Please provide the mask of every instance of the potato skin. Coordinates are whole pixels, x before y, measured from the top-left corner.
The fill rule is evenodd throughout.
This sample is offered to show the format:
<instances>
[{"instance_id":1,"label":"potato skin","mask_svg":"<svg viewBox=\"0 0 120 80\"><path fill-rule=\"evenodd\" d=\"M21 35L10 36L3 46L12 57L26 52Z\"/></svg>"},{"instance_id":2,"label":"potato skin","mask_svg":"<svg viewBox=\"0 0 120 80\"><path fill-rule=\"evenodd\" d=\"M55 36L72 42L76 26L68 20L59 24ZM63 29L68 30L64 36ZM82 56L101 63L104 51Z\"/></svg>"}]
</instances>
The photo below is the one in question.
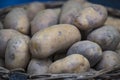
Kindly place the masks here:
<instances>
[{"instance_id":1,"label":"potato skin","mask_svg":"<svg viewBox=\"0 0 120 80\"><path fill-rule=\"evenodd\" d=\"M4 24L5 28L10 29L14 29L24 34L28 34L29 32L29 22L26 11L22 8L15 8L9 12L6 16L4 22Z\"/></svg>"},{"instance_id":2,"label":"potato skin","mask_svg":"<svg viewBox=\"0 0 120 80\"><path fill-rule=\"evenodd\" d=\"M37 2L33 2L29 4L26 8L27 14L30 21L33 19L38 12L45 9L45 5L43 3Z\"/></svg>"},{"instance_id":3,"label":"potato skin","mask_svg":"<svg viewBox=\"0 0 120 80\"><path fill-rule=\"evenodd\" d=\"M9 69L21 68L25 69L29 61L30 57L28 46L28 45L29 37L28 39L27 37L25 41L24 37L20 36L15 36L17 37L13 37L13 38L9 40L6 50L5 55L5 66ZM26 41L27 39L28 41Z\"/></svg>"},{"instance_id":4,"label":"potato skin","mask_svg":"<svg viewBox=\"0 0 120 80\"><path fill-rule=\"evenodd\" d=\"M69 56L67 56L67 57L56 61L49 66L49 73L54 73L52 74L57 73L79 73L88 71L90 69L90 65L87 59L86 58L79 54L73 54Z\"/></svg>"},{"instance_id":5,"label":"potato skin","mask_svg":"<svg viewBox=\"0 0 120 80\"><path fill-rule=\"evenodd\" d=\"M7 44L7 43L9 40L10 39L15 36L17 35L17 36L22 34L16 31L17 30L9 29L3 29L1 30L0 31L0 57L4 57L5 51Z\"/></svg>"},{"instance_id":6,"label":"potato skin","mask_svg":"<svg viewBox=\"0 0 120 80\"><path fill-rule=\"evenodd\" d=\"M72 24L75 18L77 17L78 13L79 12L83 9L80 3L81 2L79 2L76 0L77 1L73 0L70 0L68 1L63 5L61 14L60 19L60 23L63 24Z\"/></svg>"},{"instance_id":7,"label":"potato skin","mask_svg":"<svg viewBox=\"0 0 120 80\"><path fill-rule=\"evenodd\" d=\"M46 59L41 60L37 59L32 59L29 64L27 69L27 73L31 75L37 75L44 74L48 72L48 68L49 66L52 62L50 60Z\"/></svg>"},{"instance_id":8,"label":"potato skin","mask_svg":"<svg viewBox=\"0 0 120 80\"><path fill-rule=\"evenodd\" d=\"M115 27L109 26L104 26L102 27L97 29L90 33L87 38L89 40L95 42L100 45L103 50L115 50L117 46L118 45L120 40L120 35L119 37L120 33L118 32L119 31L114 28Z\"/></svg>"},{"instance_id":9,"label":"potato skin","mask_svg":"<svg viewBox=\"0 0 120 80\"><path fill-rule=\"evenodd\" d=\"M89 6L91 7L84 8L84 11L83 9L75 19L73 22L73 24L79 28L79 29L83 30L87 30L95 28L100 27L104 24L107 18L107 11L104 7L100 5L94 5L96 4Z\"/></svg>"},{"instance_id":10,"label":"potato skin","mask_svg":"<svg viewBox=\"0 0 120 80\"><path fill-rule=\"evenodd\" d=\"M76 54L80 54L87 58L89 61L91 66L93 67L97 62L101 60L102 56L102 51L101 47L97 44L93 42L86 40L85 41L81 41L77 42L70 47L67 53L67 55L70 55L75 53Z\"/></svg>"},{"instance_id":11,"label":"potato skin","mask_svg":"<svg viewBox=\"0 0 120 80\"><path fill-rule=\"evenodd\" d=\"M47 10L40 11L34 18L31 23L31 33L32 35L40 30L44 29L45 28L49 27L58 23L58 21L59 15L53 10L55 9L45 9Z\"/></svg>"},{"instance_id":12,"label":"potato skin","mask_svg":"<svg viewBox=\"0 0 120 80\"><path fill-rule=\"evenodd\" d=\"M58 24L60 25L55 25L40 31L35 34L32 38L30 42L30 49L33 57L38 58L46 58L51 55L55 53L55 52L60 50L64 50L68 48L74 43L80 40L81 40L81 35L79 31L75 26L68 24Z\"/></svg>"},{"instance_id":13,"label":"potato skin","mask_svg":"<svg viewBox=\"0 0 120 80\"><path fill-rule=\"evenodd\" d=\"M118 54L112 51L104 51L103 54L103 56L100 62L97 64L96 69L99 70L106 68L111 68L115 66L116 65L120 64L120 59Z\"/></svg>"}]
</instances>

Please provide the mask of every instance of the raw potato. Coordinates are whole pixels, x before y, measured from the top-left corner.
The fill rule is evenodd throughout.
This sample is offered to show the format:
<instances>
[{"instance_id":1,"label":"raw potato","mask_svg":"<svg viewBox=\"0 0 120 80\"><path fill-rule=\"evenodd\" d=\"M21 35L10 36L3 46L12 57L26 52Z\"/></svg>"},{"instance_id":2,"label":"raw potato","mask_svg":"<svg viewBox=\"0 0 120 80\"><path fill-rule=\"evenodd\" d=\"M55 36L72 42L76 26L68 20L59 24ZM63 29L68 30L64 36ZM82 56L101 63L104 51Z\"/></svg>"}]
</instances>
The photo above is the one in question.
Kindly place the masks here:
<instances>
[{"instance_id":1,"label":"raw potato","mask_svg":"<svg viewBox=\"0 0 120 80\"><path fill-rule=\"evenodd\" d=\"M57 14L54 9L45 9L47 10L40 11L34 18L31 23L31 33L32 35L40 30L44 29L45 28L49 27L58 23L59 13Z\"/></svg>"},{"instance_id":2,"label":"raw potato","mask_svg":"<svg viewBox=\"0 0 120 80\"><path fill-rule=\"evenodd\" d=\"M46 59L41 60L37 59L32 59L29 64L27 69L27 73L31 75L37 75L44 74L48 72L48 68L49 66L52 62L50 60Z\"/></svg>"},{"instance_id":3,"label":"raw potato","mask_svg":"<svg viewBox=\"0 0 120 80\"><path fill-rule=\"evenodd\" d=\"M112 51L104 51L103 53L103 57L101 61L97 64L96 69L99 70L106 68L111 68L115 66L120 64L120 59L117 53L116 53Z\"/></svg>"},{"instance_id":4,"label":"raw potato","mask_svg":"<svg viewBox=\"0 0 120 80\"><path fill-rule=\"evenodd\" d=\"M20 36L15 36L17 37L13 37L13 38L9 40L6 50L5 55L5 66L9 69L21 68L25 69L29 61L30 57L28 46L29 40L30 39L26 37L26 40L24 37Z\"/></svg>"},{"instance_id":5,"label":"raw potato","mask_svg":"<svg viewBox=\"0 0 120 80\"><path fill-rule=\"evenodd\" d=\"M29 34L29 22L26 11L22 8L15 8L9 12L6 16L4 22L4 24L5 28L10 29L8 28L13 29L14 29L24 34Z\"/></svg>"},{"instance_id":6,"label":"raw potato","mask_svg":"<svg viewBox=\"0 0 120 80\"><path fill-rule=\"evenodd\" d=\"M102 27L97 29L90 33L87 38L89 40L95 42L100 45L103 50L115 50L118 44L119 44L120 38L120 34L117 29L111 26L104 26Z\"/></svg>"},{"instance_id":7,"label":"raw potato","mask_svg":"<svg viewBox=\"0 0 120 80\"><path fill-rule=\"evenodd\" d=\"M75 18L77 17L78 13L79 12L83 9L80 3L81 2L79 2L76 0L77 1L73 0L70 0L63 5L60 19L60 23L63 24L72 24Z\"/></svg>"},{"instance_id":8,"label":"raw potato","mask_svg":"<svg viewBox=\"0 0 120 80\"><path fill-rule=\"evenodd\" d=\"M30 4L29 4L26 9L28 16L29 20L31 21L35 16L38 12L45 9L45 5L42 3L38 2L34 2Z\"/></svg>"},{"instance_id":9,"label":"raw potato","mask_svg":"<svg viewBox=\"0 0 120 80\"><path fill-rule=\"evenodd\" d=\"M107 11L104 7L100 5L94 5L96 4L92 5L91 6L86 8L79 13L79 14L75 19L73 23L74 25L78 27L78 28L82 30L86 30L95 28L100 27L104 24L107 18Z\"/></svg>"},{"instance_id":10,"label":"raw potato","mask_svg":"<svg viewBox=\"0 0 120 80\"><path fill-rule=\"evenodd\" d=\"M0 24L0 30L3 29L3 25L1 21Z\"/></svg>"},{"instance_id":11,"label":"raw potato","mask_svg":"<svg viewBox=\"0 0 120 80\"><path fill-rule=\"evenodd\" d=\"M105 24L106 25L110 25L116 28L116 30L117 28L120 33L120 18L114 17L109 16L106 21Z\"/></svg>"},{"instance_id":12,"label":"raw potato","mask_svg":"<svg viewBox=\"0 0 120 80\"><path fill-rule=\"evenodd\" d=\"M0 58L0 67L4 67L5 65L4 59Z\"/></svg>"},{"instance_id":13,"label":"raw potato","mask_svg":"<svg viewBox=\"0 0 120 80\"><path fill-rule=\"evenodd\" d=\"M76 53L79 54L83 55L85 57L89 60L91 66L93 67L93 66L97 64L95 63L97 63L101 60L102 56L102 51L99 45L93 42L85 40L86 41L81 41L77 42L70 47L67 53L67 55L70 55L75 53L76 55Z\"/></svg>"},{"instance_id":14,"label":"raw potato","mask_svg":"<svg viewBox=\"0 0 120 80\"><path fill-rule=\"evenodd\" d=\"M69 56L67 56L67 57L56 61L50 65L49 69L49 73L54 73L52 74L59 73L79 73L88 71L90 69L90 65L87 59L86 58L79 54L73 54Z\"/></svg>"},{"instance_id":15,"label":"raw potato","mask_svg":"<svg viewBox=\"0 0 120 80\"><path fill-rule=\"evenodd\" d=\"M47 28L36 33L32 38L30 42L30 48L32 55L32 57L39 58L46 58L51 55L60 50L64 50L68 48L73 44L76 42L81 40L81 35L79 31L75 26L68 24L58 24L60 25L55 25Z\"/></svg>"},{"instance_id":16,"label":"raw potato","mask_svg":"<svg viewBox=\"0 0 120 80\"><path fill-rule=\"evenodd\" d=\"M4 57L5 52L8 40L15 36L21 35L22 34L16 31L17 30L9 29L4 29L0 30L0 57Z\"/></svg>"}]
</instances>

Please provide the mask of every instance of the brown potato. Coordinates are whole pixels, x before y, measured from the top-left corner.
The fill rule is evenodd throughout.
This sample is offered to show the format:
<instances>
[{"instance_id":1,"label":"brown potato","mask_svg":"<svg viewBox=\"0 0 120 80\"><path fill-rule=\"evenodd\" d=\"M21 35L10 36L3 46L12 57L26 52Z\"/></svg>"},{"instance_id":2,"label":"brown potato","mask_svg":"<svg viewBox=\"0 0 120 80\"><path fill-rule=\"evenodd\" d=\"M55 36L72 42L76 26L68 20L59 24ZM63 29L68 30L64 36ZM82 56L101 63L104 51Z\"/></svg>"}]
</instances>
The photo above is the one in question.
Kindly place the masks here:
<instances>
[{"instance_id":1,"label":"brown potato","mask_svg":"<svg viewBox=\"0 0 120 80\"><path fill-rule=\"evenodd\" d=\"M87 59L81 55L79 54L73 54L69 56L67 56L67 57L56 61L49 66L49 73L79 73L88 71L90 69L90 65Z\"/></svg>"},{"instance_id":2,"label":"brown potato","mask_svg":"<svg viewBox=\"0 0 120 80\"><path fill-rule=\"evenodd\" d=\"M93 42L86 40L85 41L81 41L77 42L70 47L67 53L67 55L70 55L75 53L76 54L80 54L87 58L89 60L90 64L92 67L98 63L96 62L99 62L101 60L102 56L102 51L99 45Z\"/></svg>"},{"instance_id":3,"label":"brown potato","mask_svg":"<svg viewBox=\"0 0 120 80\"><path fill-rule=\"evenodd\" d=\"M75 18L77 17L78 13L79 12L83 9L80 3L81 2L79 2L76 0L77 1L73 0L70 0L68 1L63 5L61 14L60 19L60 23L63 24L72 24Z\"/></svg>"},{"instance_id":4,"label":"brown potato","mask_svg":"<svg viewBox=\"0 0 120 80\"><path fill-rule=\"evenodd\" d=\"M0 31L0 57L4 57L5 52L8 40L13 37L17 35L17 36L22 34L16 31L17 30L9 29L3 29L1 30Z\"/></svg>"},{"instance_id":5,"label":"brown potato","mask_svg":"<svg viewBox=\"0 0 120 80\"><path fill-rule=\"evenodd\" d=\"M26 8L27 14L30 21L33 19L38 12L45 9L45 5L43 3L37 2L33 2L29 4Z\"/></svg>"},{"instance_id":6,"label":"brown potato","mask_svg":"<svg viewBox=\"0 0 120 80\"><path fill-rule=\"evenodd\" d=\"M92 5L91 6L86 8L79 13L78 11L79 14L75 19L73 22L74 25L78 27L78 28L82 30L86 30L96 28L101 26L104 25L105 22L107 18L107 11L104 7L100 5L94 5L96 4Z\"/></svg>"},{"instance_id":7,"label":"brown potato","mask_svg":"<svg viewBox=\"0 0 120 80\"><path fill-rule=\"evenodd\" d=\"M42 60L36 59L32 59L29 64L27 69L27 73L31 75L37 75L44 74L48 72L48 68L49 66L52 62L51 61L46 59Z\"/></svg>"},{"instance_id":8,"label":"brown potato","mask_svg":"<svg viewBox=\"0 0 120 80\"><path fill-rule=\"evenodd\" d=\"M14 29L24 34L29 34L29 22L26 11L22 8L15 8L9 12L6 16L4 22L4 27L8 29Z\"/></svg>"},{"instance_id":9,"label":"brown potato","mask_svg":"<svg viewBox=\"0 0 120 80\"><path fill-rule=\"evenodd\" d=\"M87 38L89 40L95 42L99 44L103 50L115 50L118 44L119 44L120 38L120 32L119 34L118 29L117 31L114 27L110 26L104 26L102 27L97 29L90 33Z\"/></svg>"},{"instance_id":10,"label":"brown potato","mask_svg":"<svg viewBox=\"0 0 120 80\"><path fill-rule=\"evenodd\" d=\"M115 66L120 64L120 59L117 53L116 53L112 51L104 51L103 54L103 56L100 62L97 64L96 69L99 70L106 68L111 68Z\"/></svg>"},{"instance_id":11,"label":"brown potato","mask_svg":"<svg viewBox=\"0 0 120 80\"><path fill-rule=\"evenodd\" d=\"M120 18L109 16L106 21L105 24L105 25L109 25L115 27L117 30L118 28L119 33L120 31Z\"/></svg>"},{"instance_id":12,"label":"brown potato","mask_svg":"<svg viewBox=\"0 0 120 80\"><path fill-rule=\"evenodd\" d=\"M22 36L17 36L15 37L14 37L8 41L8 43L5 54L5 66L9 69L21 68L25 69L29 61L30 57L29 51L28 47L29 39L27 36L26 39Z\"/></svg>"},{"instance_id":13,"label":"brown potato","mask_svg":"<svg viewBox=\"0 0 120 80\"><path fill-rule=\"evenodd\" d=\"M58 13L53 10L55 9L45 9L47 10L40 11L34 18L31 23L31 33L32 35L40 30L44 29L45 28L49 27L58 23L59 14L58 16L59 13L57 14Z\"/></svg>"},{"instance_id":14,"label":"brown potato","mask_svg":"<svg viewBox=\"0 0 120 80\"><path fill-rule=\"evenodd\" d=\"M38 58L46 58L51 55L60 50L64 50L68 48L73 44L78 41L81 40L81 35L79 31L75 26L68 24L58 24L60 25L55 25L47 28L36 33L32 38L30 42L30 49L33 57Z\"/></svg>"}]
</instances>

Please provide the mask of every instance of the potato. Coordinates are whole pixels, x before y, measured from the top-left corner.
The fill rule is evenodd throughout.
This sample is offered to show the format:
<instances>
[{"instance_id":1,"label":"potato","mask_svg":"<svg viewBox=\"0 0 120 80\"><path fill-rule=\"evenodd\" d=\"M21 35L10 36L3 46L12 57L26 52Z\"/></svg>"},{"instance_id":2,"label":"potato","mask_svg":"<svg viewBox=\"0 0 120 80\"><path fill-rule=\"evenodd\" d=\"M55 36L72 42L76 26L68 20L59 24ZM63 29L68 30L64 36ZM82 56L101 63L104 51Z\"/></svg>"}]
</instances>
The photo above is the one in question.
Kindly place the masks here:
<instances>
[{"instance_id":1,"label":"potato","mask_svg":"<svg viewBox=\"0 0 120 80\"><path fill-rule=\"evenodd\" d=\"M33 2L29 4L26 8L26 9L28 16L29 20L31 21L35 16L38 12L45 9L45 5L43 3L37 2Z\"/></svg>"},{"instance_id":2,"label":"potato","mask_svg":"<svg viewBox=\"0 0 120 80\"><path fill-rule=\"evenodd\" d=\"M83 9L80 3L81 2L79 2L76 0L77 1L73 0L70 0L68 1L63 5L60 19L60 23L63 24L72 24L75 18L77 17L78 13L79 12Z\"/></svg>"},{"instance_id":3,"label":"potato","mask_svg":"<svg viewBox=\"0 0 120 80\"><path fill-rule=\"evenodd\" d=\"M104 26L102 27L97 29L90 33L87 38L89 40L95 42L99 44L103 50L115 50L118 44L119 44L120 38L120 32L119 34L118 29L117 31L114 27L110 26Z\"/></svg>"},{"instance_id":4,"label":"potato","mask_svg":"<svg viewBox=\"0 0 120 80\"><path fill-rule=\"evenodd\" d=\"M0 30L3 29L3 25L1 21L0 24Z\"/></svg>"},{"instance_id":5,"label":"potato","mask_svg":"<svg viewBox=\"0 0 120 80\"><path fill-rule=\"evenodd\" d=\"M8 41L8 43L5 54L5 66L9 69L21 68L25 69L29 61L30 57L28 46L29 40L29 38L24 39L26 38L23 37L21 36L18 36L14 37Z\"/></svg>"},{"instance_id":6,"label":"potato","mask_svg":"<svg viewBox=\"0 0 120 80\"><path fill-rule=\"evenodd\" d=\"M106 21L105 24L106 25L110 25L116 28L116 30L117 28L120 33L120 18L109 16Z\"/></svg>"},{"instance_id":7,"label":"potato","mask_svg":"<svg viewBox=\"0 0 120 80\"><path fill-rule=\"evenodd\" d=\"M97 64L96 69L99 70L106 68L111 68L115 66L115 65L119 65L120 63L120 59L117 53L116 53L112 51L104 51L103 54L102 60Z\"/></svg>"},{"instance_id":8,"label":"potato","mask_svg":"<svg viewBox=\"0 0 120 80\"><path fill-rule=\"evenodd\" d=\"M14 29L24 34L28 34L29 32L29 22L26 11L22 8L15 8L9 12L6 16L4 22L4 27L8 29Z\"/></svg>"},{"instance_id":9,"label":"potato","mask_svg":"<svg viewBox=\"0 0 120 80\"><path fill-rule=\"evenodd\" d=\"M88 71L90 69L90 65L87 59L81 55L79 54L73 54L69 56L67 56L67 57L56 61L49 66L49 73L54 73L52 74L59 73L79 73Z\"/></svg>"},{"instance_id":10,"label":"potato","mask_svg":"<svg viewBox=\"0 0 120 80\"><path fill-rule=\"evenodd\" d=\"M31 33L32 35L40 30L41 30L45 28L49 27L58 23L58 21L59 15L52 9L45 9L47 10L40 11L34 18L31 23Z\"/></svg>"},{"instance_id":11,"label":"potato","mask_svg":"<svg viewBox=\"0 0 120 80\"><path fill-rule=\"evenodd\" d=\"M0 58L0 66L2 67L6 66L5 65L4 59Z\"/></svg>"},{"instance_id":12,"label":"potato","mask_svg":"<svg viewBox=\"0 0 120 80\"><path fill-rule=\"evenodd\" d=\"M13 37L17 35L17 36L22 34L20 34L20 33L14 30L10 29L3 29L1 30L0 31L0 57L4 57L5 51L7 44L8 40Z\"/></svg>"},{"instance_id":13,"label":"potato","mask_svg":"<svg viewBox=\"0 0 120 80\"><path fill-rule=\"evenodd\" d=\"M104 7L100 5L94 5L96 4L92 5L91 6L86 8L79 13L78 11L79 14L75 19L73 22L74 25L78 27L78 28L82 30L86 30L96 28L102 26L105 22L107 18L107 11Z\"/></svg>"},{"instance_id":14,"label":"potato","mask_svg":"<svg viewBox=\"0 0 120 80\"><path fill-rule=\"evenodd\" d=\"M99 45L93 42L86 40L85 41L81 41L77 42L70 47L67 53L67 55L70 55L75 53L76 55L76 53L79 54L83 55L85 57L89 60L91 66L93 67L96 63L100 61L102 57L102 51Z\"/></svg>"},{"instance_id":15,"label":"potato","mask_svg":"<svg viewBox=\"0 0 120 80\"><path fill-rule=\"evenodd\" d=\"M64 50L68 48L73 44L78 41L81 40L81 35L79 31L75 26L68 24L58 24L60 25L55 25L47 28L36 33L32 38L30 42L30 48L32 55L32 57L39 58L46 58L51 55L60 50Z\"/></svg>"},{"instance_id":16,"label":"potato","mask_svg":"<svg viewBox=\"0 0 120 80\"><path fill-rule=\"evenodd\" d=\"M42 60L36 59L32 59L29 64L27 69L27 73L31 75L37 75L44 74L48 72L48 68L49 66L52 62L50 60L46 59Z\"/></svg>"}]
</instances>

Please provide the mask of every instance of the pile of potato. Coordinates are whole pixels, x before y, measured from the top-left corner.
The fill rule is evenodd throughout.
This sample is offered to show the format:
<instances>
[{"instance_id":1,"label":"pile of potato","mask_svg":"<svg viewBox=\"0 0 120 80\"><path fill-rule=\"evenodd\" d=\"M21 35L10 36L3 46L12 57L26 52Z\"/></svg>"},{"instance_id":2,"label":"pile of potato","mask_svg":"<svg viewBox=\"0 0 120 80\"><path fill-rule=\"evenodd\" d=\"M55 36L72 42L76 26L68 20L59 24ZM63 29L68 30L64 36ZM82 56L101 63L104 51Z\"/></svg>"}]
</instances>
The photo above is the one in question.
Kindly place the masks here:
<instances>
[{"instance_id":1,"label":"pile of potato","mask_svg":"<svg viewBox=\"0 0 120 80\"><path fill-rule=\"evenodd\" d=\"M22 68L26 70L27 73L31 75L37 75L49 73L57 74L62 73L81 73L89 71L91 68L96 70L100 70L106 68L113 67L118 64L120 64L120 43L119 45L120 39L120 19L118 18L109 16L107 11L106 8L100 5L90 3L83 0L70 0L63 4L62 8L52 8L46 9L44 4L39 2L35 2L28 5L29 6L21 7L17 7L12 9L5 17L0 23L0 66L4 67L10 70L18 68Z\"/></svg>"}]
</instances>

